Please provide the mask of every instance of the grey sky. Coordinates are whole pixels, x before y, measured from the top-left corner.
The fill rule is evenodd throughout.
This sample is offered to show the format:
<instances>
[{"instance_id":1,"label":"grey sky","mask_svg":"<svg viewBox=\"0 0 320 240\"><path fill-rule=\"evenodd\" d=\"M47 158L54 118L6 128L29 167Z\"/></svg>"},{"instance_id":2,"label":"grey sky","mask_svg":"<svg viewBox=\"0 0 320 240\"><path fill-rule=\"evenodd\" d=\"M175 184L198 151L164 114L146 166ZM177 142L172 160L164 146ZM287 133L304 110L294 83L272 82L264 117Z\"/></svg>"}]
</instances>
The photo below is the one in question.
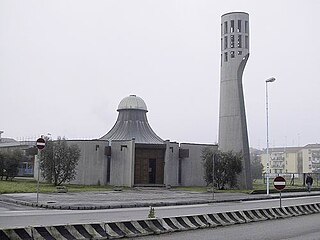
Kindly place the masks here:
<instances>
[{"instance_id":1,"label":"grey sky","mask_svg":"<svg viewBox=\"0 0 320 240\"><path fill-rule=\"evenodd\" d=\"M32 1L0 0L0 98L1 108L0 129L5 131L4 137L25 138L34 138L42 134L51 133L53 137L64 136L69 139L98 138L105 134L113 125L117 117L116 109L121 99L133 93L144 99L149 109L148 118L153 129L161 138L182 142L212 143L217 141L218 131L220 64L220 18L222 14L233 11L249 12L250 18L250 56L243 77L250 146L264 148L266 144L265 79L274 76L277 80L269 86L270 114L270 146L294 146L320 142L320 126L319 61L320 53L319 36L319 21L320 0L301 1L294 0L242 1L182 0L139 0L89 1L76 0Z\"/></svg>"}]
</instances>

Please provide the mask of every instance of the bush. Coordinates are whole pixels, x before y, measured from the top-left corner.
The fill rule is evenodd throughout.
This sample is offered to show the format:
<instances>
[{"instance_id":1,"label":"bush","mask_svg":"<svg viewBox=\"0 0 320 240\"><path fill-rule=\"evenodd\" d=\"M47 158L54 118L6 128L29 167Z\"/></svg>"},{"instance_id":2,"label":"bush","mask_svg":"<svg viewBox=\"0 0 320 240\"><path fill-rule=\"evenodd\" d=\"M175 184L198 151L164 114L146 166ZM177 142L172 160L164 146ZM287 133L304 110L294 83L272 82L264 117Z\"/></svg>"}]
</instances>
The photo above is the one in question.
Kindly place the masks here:
<instances>
[{"instance_id":1,"label":"bush","mask_svg":"<svg viewBox=\"0 0 320 240\"><path fill-rule=\"evenodd\" d=\"M213 184L213 175L212 177L213 169L213 159L214 161L214 185L219 189L233 188L237 187L237 175L241 173L242 169L242 155L239 153L233 153L232 151L226 152L222 152L218 150L213 150L210 148L204 148L202 152L202 159L204 163L205 173L204 178L207 184Z\"/></svg>"},{"instance_id":2,"label":"bush","mask_svg":"<svg viewBox=\"0 0 320 240\"><path fill-rule=\"evenodd\" d=\"M1 179L2 181L5 177L5 180L11 180L18 175L18 168L20 159L22 158L22 154L21 150L14 149L16 150L12 150L4 151L0 152L0 173Z\"/></svg>"}]
</instances>

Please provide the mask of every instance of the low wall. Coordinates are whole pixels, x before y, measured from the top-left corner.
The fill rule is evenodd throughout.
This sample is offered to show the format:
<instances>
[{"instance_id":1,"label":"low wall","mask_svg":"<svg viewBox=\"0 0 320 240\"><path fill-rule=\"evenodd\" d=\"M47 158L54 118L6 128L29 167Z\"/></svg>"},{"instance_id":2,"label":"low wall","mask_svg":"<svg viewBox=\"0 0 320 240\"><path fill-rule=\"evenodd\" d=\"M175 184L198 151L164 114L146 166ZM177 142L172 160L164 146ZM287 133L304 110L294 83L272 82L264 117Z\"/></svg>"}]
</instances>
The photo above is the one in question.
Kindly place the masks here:
<instances>
[{"instance_id":1,"label":"low wall","mask_svg":"<svg viewBox=\"0 0 320 240\"><path fill-rule=\"evenodd\" d=\"M115 222L97 223L68 225L31 227L11 229L0 229L0 240L28 239L32 240L77 239L112 239L126 237L134 237L146 235L159 234L171 232L188 230L202 228L216 227L234 224L239 224L251 222L269 220L289 217L316 213L320 213L320 202L313 204L301 205L278 208L274 208L250 210L217 213L200 215L196 215L173 217L158 219L158 218L142 220Z\"/></svg>"}]
</instances>

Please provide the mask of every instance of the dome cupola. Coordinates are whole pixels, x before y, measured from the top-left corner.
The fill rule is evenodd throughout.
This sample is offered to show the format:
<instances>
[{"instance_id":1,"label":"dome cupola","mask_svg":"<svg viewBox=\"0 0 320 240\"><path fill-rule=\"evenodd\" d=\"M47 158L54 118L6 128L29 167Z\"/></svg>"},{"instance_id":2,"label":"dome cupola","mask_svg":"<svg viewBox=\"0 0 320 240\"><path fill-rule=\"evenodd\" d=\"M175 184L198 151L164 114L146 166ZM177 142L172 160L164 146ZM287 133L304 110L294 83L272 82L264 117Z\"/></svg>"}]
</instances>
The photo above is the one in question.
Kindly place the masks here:
<instances>
[{"instance_id":1,"label":"dome cupola","mask_svg":"<svg viewBox=\"0 0 320 240\"><path fill-rule=\"evenodd\" d=\"M131 95L127 97L121 100L121 102L119 103L118 110L116 111L127 109L131 109L147 111L147 107L143 99L135 95Z\"/></svg>"}]
</instances>

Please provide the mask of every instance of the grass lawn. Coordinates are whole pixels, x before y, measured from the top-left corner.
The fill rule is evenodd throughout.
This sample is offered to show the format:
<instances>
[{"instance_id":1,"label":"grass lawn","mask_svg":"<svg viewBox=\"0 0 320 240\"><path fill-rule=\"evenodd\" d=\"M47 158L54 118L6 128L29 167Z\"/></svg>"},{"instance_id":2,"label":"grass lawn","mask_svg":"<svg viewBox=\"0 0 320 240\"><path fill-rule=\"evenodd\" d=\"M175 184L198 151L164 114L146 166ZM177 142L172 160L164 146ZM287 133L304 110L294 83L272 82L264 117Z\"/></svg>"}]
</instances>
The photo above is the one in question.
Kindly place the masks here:
<instances>
[{"instance_id":1,"label":"grass lawn","mask_svg":"<svg viewBox=\"0 0 320 240\"><path fill-rule=\"evenodd\" d=\"M203 192L212 191L210 186L208 187L173 187L174 190L189 191L199 192ZM266 183L263 182L263 179L258 179L253 181L253 190L266 190ZM291 183L287 181L286 187L287 191L289 189L305 189L301 180L297 179L296 181L295 179L295 185L293 186L288 183ZM219 190L215 189L215 192L228 192L233 193L231 192L237 193L235 192L242 193L250 193L253 191L251 190L236 190L238 189ZM274 189L273 183L273 179L270 179L270 183L269 184L270 190L273 189ZM315 184L314 184L315 186L317 185Z\"/></svg>"},{"instance_id":2,"label":"grass lawn","mask_svg":"<svg viewBox=\"0 0 320 240\"><path fill-rule=\"evenodd\" d=\"M172 187L173 190L184 191L201 192L212 192L212 187L208 186L209 187L196 186L194 187ZM252 191L250 190L243 190L233 189L221 190L215 189L214 192L221 192L238 193L249 193Z\"/></svg>"},{"instance_id":3,"label":"grass lawn","mask_svg":"<svg viewBox=\"0 0 320 240\"><path fill-rule=\"evenodd\" d=\"M12 181L8 181L0 180L0 194L9 193L29 193L36 192L37 190L37 181L30 179L31 180L21 179L15 179ZM104 191L113 190L113 186L92 186L74 185L70 185L66 184L63 186L67 186L69 192L74 192L95 191ZM39 192L44 193L51 193L56 192L56 187L51 184L44 183L40 183Z\"/></svg>"},{"instance_id":4,"label":"grass lawn","mask_svg":"<svg viewBox=\"0 0 320 240\"><path fill-rule=\"evenodd\" d=\"M9 193L31 193L37 191L37 181L32 179L22 179L16 178L12 181L8 181L0 180L0 194ZM64 186L67 186L69 192L74 192L97 191L110 191L114 190L114 187L109 185L107 186L102 186L94 185L90 186L78 185L74 185L64 184ZM197 192L206 192L211 191L211 187L172 187L172 190L190 191ZM44 183L40 183L39 192L44 193L51 193L56 192L56 187L51 184ZM253 183L253 190L266 190L266 185L261 178L261 180L255 180ZM287 184L286 189L306 189L302 185L302 181L297 180L294 186L291 186L288 181ZM250 193L252 190L235 190L237 189L229 190L219 190L215 189L215 192L235 192ZM274 189L273 185L273 181L274 180L270 179L270 189ZM319 184L313 184L316 186Z\"/></svg>"}]
</instances>

